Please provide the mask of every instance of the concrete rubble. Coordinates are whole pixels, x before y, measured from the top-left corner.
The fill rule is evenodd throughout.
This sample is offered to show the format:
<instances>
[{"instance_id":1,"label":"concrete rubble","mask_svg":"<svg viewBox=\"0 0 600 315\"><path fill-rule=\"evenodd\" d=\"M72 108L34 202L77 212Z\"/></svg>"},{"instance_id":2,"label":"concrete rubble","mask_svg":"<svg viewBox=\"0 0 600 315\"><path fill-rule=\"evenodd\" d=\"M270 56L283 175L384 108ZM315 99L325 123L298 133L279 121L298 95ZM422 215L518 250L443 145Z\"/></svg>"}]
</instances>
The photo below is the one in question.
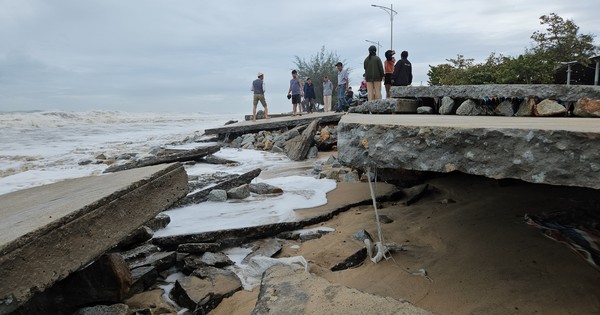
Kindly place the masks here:
<instances>
[{"instance_id":1,"label":"concrete rubble","mask_svg":"<svg viewBox=\"0 0 600 315\"><path fill-rule=\"evenodd\" d=\"M187 193L187 175L182 165L177 163L134 169L106 175L77 178L0 195L1 210L0 233L0 278L2 282L0 289L0 315L10 312L28 300L35 293L49 288L52 284L93 261L128 236L128 234L166 209L173 203Z\"/></svg>"},{"instance_id":2,"label":"concrete rubble","mask_svg":"<svg viewBox=\"0 0 600 315\"><path fill-rule=\"evenodd\" d=\"M322 278L303 271L294 271L288 266L276 265L267 270L263 276L261 288L257 303L252 315L265 314L369 314L424 315L432 313L418 308L407 302L395 300L391 298L373 295L340 285L333 284Z\"/></svg>"}]
</instances>

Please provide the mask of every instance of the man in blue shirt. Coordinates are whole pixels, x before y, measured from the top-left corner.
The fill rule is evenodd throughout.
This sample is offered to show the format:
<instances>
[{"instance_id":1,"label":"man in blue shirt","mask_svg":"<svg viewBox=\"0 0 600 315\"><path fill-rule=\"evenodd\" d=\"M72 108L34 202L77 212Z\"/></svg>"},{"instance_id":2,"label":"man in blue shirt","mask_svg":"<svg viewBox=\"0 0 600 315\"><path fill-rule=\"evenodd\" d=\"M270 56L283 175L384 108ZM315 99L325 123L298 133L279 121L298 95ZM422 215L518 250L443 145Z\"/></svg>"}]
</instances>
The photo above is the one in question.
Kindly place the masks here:
<instances>
[{"instance_id":1,"label":"man in blue shirt","mask_svg":"<svg viewBox=\"0 0 600 315\"><path fill-rule=\"evenodd\" d=\"M301 98L304 94L300 80L297 77L297 71L293 69L292 73L292 78L290 81L290 85L288 93L288 98L291 99L293 106L293 112L292 116L296 116L297 112L297 108L298 106L298 114L301 115L302 109L301 102Z\"/></svg>"},{"instance_id":2,"label":"man in blue shirt","mask_svg":"<svg viewBox=\"0 0 600 315\"><path fill-rule=\"evenodd\" d=\"M337 96L338 96L337 103L337 108L336 112L341 112L348 108L348 104L345 97L348 90L349 84L349 80L347 70L343 69L343 65L340 61L336 65L338 71Z\"/></svg>"}]
</instances>

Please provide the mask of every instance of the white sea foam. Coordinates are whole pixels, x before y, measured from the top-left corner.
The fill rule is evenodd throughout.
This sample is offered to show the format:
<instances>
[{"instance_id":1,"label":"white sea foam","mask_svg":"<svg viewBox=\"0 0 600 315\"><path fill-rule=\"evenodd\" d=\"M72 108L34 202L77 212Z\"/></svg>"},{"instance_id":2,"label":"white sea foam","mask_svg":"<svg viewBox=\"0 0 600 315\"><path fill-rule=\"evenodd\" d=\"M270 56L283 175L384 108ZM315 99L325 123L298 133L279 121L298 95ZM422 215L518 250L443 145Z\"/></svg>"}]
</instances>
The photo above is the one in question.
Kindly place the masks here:
<instances>
[{"instance_id":1,"label":"white sea foam","mask_svg":"<svg viewBox=\"0 0 600 315\"><path fill-rule=\"evenodd\" d=\"M101 173L107 166L103 164L94 164L80 165L87 161L95 161L98 155L103 154L108 157L116 157L125 153L148 154L153 148L182 140L193 135L202 133L204 129L222 126L227 120L242 120L241 115L209 115L197 113L137 113L92 111L94 112L40 112L26 113L22 112L0 113L0 194L38 185L50 183L64 179Z\"/></svg>"},{"instance_id":2,"label":"white sea foam","mask_svg":"<svg viewBox=\"0 0 600 315\"><path fill-rule=\"evenodd\" d=\"M204 202L164 212L172 219L167 227L154 233L156 237L187 234L226 229L230 229L284 222L294 221L296 217L294 209L314 207L327 203L326 193L336 188L336 181L303 176L289 176L263 180L259 178L255 182L264 182L279 187L285 192L281 195L265 197L258 195L254 195L241 201L230 200L229 202Z\"/></svg>"},{"instance_id":3,"label":"white sea foam","mask_svg":"<svg viewBox=\"0 0 600 315\"><path fill-rule=\"evenodd\" d=\"M147 154L156 146L190 149L200 144L175 145L180 141L196 134L201 134L204 129L222 126L227 120L242 120L241 115L209 115L197 113L136 113L95 111L91 112L58 112L0 113L0 194L67 179L102 173L107 165L81 162L95 160L100 153L112 158L127 153ZM242 201L217 203L207 202L165 212L171 216L171 224L156 235L173 235L280 222L294 219L294 209L318 206L326 203L326 193L336 187L335 181L315 179L308 171L314 164L315 159L302 163L292 161L282 154L259 151L223 148L215 156L240 162L238 166L198 164L185 167L188 175L199 175L216 172L241 173L260 167L263 171L255 182L263 181L284 189L284 194L267 197L255 195Z\"/></svg>"}]
</instances>

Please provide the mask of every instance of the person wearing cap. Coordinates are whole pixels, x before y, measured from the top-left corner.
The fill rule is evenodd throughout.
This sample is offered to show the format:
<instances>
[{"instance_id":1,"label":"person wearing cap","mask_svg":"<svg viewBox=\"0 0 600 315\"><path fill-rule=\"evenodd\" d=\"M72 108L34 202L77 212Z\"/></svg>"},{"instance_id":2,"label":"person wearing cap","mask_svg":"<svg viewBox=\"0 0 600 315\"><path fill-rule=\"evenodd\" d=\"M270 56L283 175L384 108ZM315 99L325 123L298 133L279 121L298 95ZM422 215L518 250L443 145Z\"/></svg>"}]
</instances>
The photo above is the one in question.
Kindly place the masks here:
<instances>
[{"instance_id":1,"label":"person wearing cap","mask_svg":"<svg viewBox=\"0 0 600 315\"><path fill-rule=\"evenodd\" d=\"M294 70L290 73L292 74L292 78L290 81L290 85L288 93L288 99L292 98L291 99L293 106L293 112L292 116L296 116L298 107L298 113L301 117L302 108L301 103L301 99L303 95L303 91L301 82L297 77L297 72L298 71Z\"/></svg>"},{"instance_id":2,"label":"person wearing cap","mask_svg":"<svg viewBox=\"0 0 600 315\"><path fill-rule=\"evenodd\" d=\"M264 95L265 91L264 74L259 71L257 79L253 81L251 89L254 93L253 102L253 121L256 121L256 111L259 100L264 108L264 118L269 120L267 104Z\"/></svg>"},{"instance_id":3,"label":"person wearing cap","mask_svg":"<svg viewBox=\"0 0 600 315\"><path fill-rule=\"evenodd\" d=\"M316 95L315 96L314 86L311 79L307 77L306 82L304 86L304 97L306 105L305 112L311 113L314 111Z\"/></svg>"},{"instance_id":4,"label":"person wearing cap","mask_svg":"<svg viewBox=\"0 0 600 315\"><path fill-rule=\"evenodd\" d=\"M377 49L373 44L368 48L369 54L364 61L365 78L367 85L368 101L381 99L381 83L384 77L384 71L382 63L380 58L376 54Z\"/></svg>"},{"instance_id":5,"label":"person wearing cap","mask_svg":"<svg viewBox=\"0 0 600 315\"><path fill-rule=\"evenodd\" d=\"M386 98L390 98L390 89L392 85L392 78L394 70L395 62L396 61L394 57L395 51L396 50L387 50L385 53L384 70L385 77L384 82L386 93Z\"/></svg>"},{"instance_id":6,"label":"person wearing cap","mask_svg":"<svg viewBox=\"0 0 600 315\"><path fill-rule=\"evenodd\" d=\"M336 111L341 112L345 110L348 106L348 102L346 100L345 96L348 90L349 86L349 79L347 70L343 69L343 65L340 61L336 65L338 71L337 96L338 96L337 103L337 107Z\"/></svg>"}]
</instances>

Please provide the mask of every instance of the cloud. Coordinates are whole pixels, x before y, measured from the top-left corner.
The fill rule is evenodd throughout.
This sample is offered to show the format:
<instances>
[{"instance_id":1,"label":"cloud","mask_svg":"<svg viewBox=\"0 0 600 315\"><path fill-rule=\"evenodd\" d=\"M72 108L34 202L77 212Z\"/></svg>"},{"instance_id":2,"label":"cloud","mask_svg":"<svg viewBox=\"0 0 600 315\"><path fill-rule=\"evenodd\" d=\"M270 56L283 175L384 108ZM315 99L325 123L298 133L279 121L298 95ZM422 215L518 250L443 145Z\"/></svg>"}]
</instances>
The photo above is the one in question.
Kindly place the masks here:
<instances>
[{"instance_id":1,"label":"cloud","mask_svg":"<svg viewBox=\"0 0 600 315\"><path fill-rule=\"evenodd\" d=\"M26 0L0 0L0 102L0 110L62 109L68 110L183 111L248 113L251 109L250 84L258 71L264 72L267 86L267 99L271 112L291 111L291 106L285 97L295 56L307 59L319 52L322 46L342 57L353 70L350 77L352 85L358 86L362 77L362 66L369 44L364 40L379 41L384 51L389 46L390 24L389 14L369 4L389 6L389 1L352 1L338 2L306 0L300 3L274 0L255 2L226 0L222 1L106 0ZM426 83L428 66L442 63L458 54L481 61L492 52L514 55L523 52L530 42L529 36L540 28L538 16L554 12L566 18L573 18L583 33L600 33L594 12L599 8L593 0L570 2L555 0L540 1L497 0L492 2L469 0L446 1L431 0L424 2L395 3L394 8L399 13L394 18L394 46L396 50L408 50L414 67L415 84Z\"/></svg>"}]
</instances>

